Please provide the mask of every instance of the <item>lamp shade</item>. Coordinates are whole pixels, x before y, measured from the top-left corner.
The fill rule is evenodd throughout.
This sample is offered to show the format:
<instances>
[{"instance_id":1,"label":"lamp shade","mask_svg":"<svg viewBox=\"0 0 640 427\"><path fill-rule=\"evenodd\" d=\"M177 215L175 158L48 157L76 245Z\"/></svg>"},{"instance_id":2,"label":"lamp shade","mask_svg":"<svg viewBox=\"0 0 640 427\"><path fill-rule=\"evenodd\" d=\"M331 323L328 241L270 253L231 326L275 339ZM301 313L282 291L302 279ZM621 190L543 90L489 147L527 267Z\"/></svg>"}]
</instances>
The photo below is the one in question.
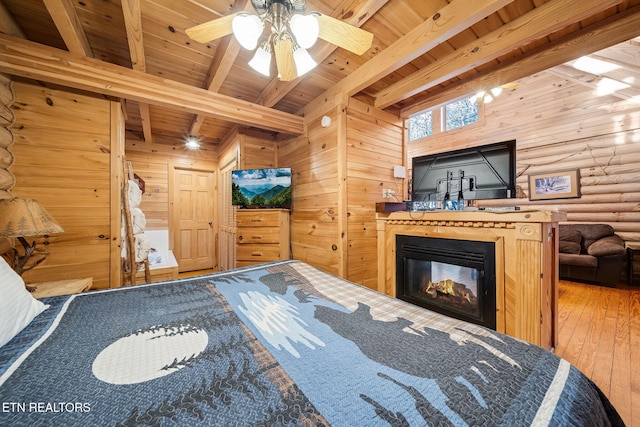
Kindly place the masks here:
<instances>
[{"instance_id":1,"label":"lamp shade","mask_svg":"<svg viewBox=\"0 0 640 427\"><path fill-rule=\"evenodd\" d=\"M294 51L293 56L297 71L297 75L300 76L306 73L318 65L316 62L310 55L307 50L301 47L299 47Z\"/></svg>"},{"instance_id":2,"label":"lamp shade","mask_svg":"<svg viewBox=\"0 0 640 427\"><path fill-rule=\"evenodd\" d=\"M263 31L264 25L258 16L254 15L241 13L235 16L232 21L232 27L233 33L240 45L246 49L251 50L255 49L258 43L258 40Z\"/></svg>"},{"instance_id":3,"label":"lamp shade","mask_svg":"<svg viewBox=\"0 0 640 427\"><path fill-rule=\"evenodd\" d=\"M15 197L11 199L4 199L0 200L0 237L12 237L35 236L53 234L64 232L63 228L59 225L45 209L34 199L26 199Z\"/></svg>"},{"instance_id":4,"label":"lamp shade","mask_svg":"<svg viewBox=\"0 0 640 427\"><path fill-rule=\"evenodd\" d=\"M308 15L294 14L290 21L290 27L298 45L306 49L311 48L316 42L319 36L319 25L318 20L314 14Z\"/></svg>"},{"instance_id":5,"label":"lamp shade","mask_svg":"<svg viewBox=\"0 0 640 427\"><path fill-rule=\"evenodd\" d=\"M268 77L270 75L271 57L271 53L270 48L268 42L264 42L256 51L253 58L248 63L253 69L262 74Z\"/></svg>"}]
</instances>

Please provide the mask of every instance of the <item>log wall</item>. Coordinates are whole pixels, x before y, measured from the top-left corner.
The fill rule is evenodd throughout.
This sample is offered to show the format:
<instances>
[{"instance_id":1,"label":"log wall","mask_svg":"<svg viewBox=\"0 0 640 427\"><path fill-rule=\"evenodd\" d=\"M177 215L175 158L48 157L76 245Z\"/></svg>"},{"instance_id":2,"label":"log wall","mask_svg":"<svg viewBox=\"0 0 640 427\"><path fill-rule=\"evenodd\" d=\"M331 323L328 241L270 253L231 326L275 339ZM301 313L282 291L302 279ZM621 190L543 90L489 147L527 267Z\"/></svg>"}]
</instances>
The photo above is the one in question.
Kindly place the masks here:
<instances>
[{"instance_id":1,"label":"log wall","mask_svg":"<svg viewBox=\"0 0 640 427\"><path fill-rule=\"evenodd\" d=\"M513 139L517 140L517 171L518 199L479 201L480 206L517 206L541 209L553 209L567 212L567 222L610 224L625 241L639 243L640 239L640 106L636 100L613 95L596 95L594 87L568 80L551 72L542 72L521 80L518 87L504 92L485 108L484 124L430 137L407 144L408 165L412 157ZM529 201L528 174L578 169L580 173L581 198L559 199L548 201Z\"/></svg>"},{"instance_id":2,"label":"log wall","mask_svg":"<svg viewBox=\"0 0 640 427\"><path fill-rule=\"evenodd\" d=\"M27 283L93 277L93 288L105 288L119 285L119 262L113 265L120 237L118 227L112 228L117 221L119 210L118 166L118 120L119 104L103 98L44 87L36 83L17 81L13 85L16 99L11 108L16 119L12 130L16 140L11 149L16 157L12 170L16 177L16 184L12 191L14 196L37 199L66 231L59 234L34 238L38 246L47 248L49 257L36 268L23 274Z\"/></svg>"},{"instance_id":3,"label":"log wall","mask_svg":"<svg viewBox=\"0 0 640 427\"><path fill-rule=\"evenodd\" d=\"M15 184L15 177L10 168L13 164L15 159L11 149L14 139L12 128L15 120L15 116L11 108L15 98L12 81L10 77L0 73L0 199L8 198L12 198L11 191Z\"/></svg>"}]
</instances>

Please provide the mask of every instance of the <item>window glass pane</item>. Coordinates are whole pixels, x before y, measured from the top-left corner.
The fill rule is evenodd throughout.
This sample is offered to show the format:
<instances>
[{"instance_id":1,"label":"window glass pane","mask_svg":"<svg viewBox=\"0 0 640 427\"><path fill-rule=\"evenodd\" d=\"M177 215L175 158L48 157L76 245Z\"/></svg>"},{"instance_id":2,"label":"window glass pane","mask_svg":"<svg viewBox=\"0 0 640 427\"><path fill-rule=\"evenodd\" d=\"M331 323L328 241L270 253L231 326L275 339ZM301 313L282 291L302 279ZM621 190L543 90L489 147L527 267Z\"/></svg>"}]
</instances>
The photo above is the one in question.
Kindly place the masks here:
<instances>
[{"instance_id":1,"label":"window glass pane","mask_svg":"<svg viewBox=\"0 0 640 427\"><path fill-rule=\"evenodd\" d=\"M409 140L412 141L432 135L432 111L427 111L409 118Z\"/></svg>"},{"instance_id":2,"label":"window glass pane","mask_svg":"<svg viewBox=\"0 0 640 427\"><path fill-rule=\"evenodd\" d=\"M445 128L447 131L478 122L478 104L471 101L471 97L454 102L450 103L445 106Z\"/></svg>"}]
</instances>

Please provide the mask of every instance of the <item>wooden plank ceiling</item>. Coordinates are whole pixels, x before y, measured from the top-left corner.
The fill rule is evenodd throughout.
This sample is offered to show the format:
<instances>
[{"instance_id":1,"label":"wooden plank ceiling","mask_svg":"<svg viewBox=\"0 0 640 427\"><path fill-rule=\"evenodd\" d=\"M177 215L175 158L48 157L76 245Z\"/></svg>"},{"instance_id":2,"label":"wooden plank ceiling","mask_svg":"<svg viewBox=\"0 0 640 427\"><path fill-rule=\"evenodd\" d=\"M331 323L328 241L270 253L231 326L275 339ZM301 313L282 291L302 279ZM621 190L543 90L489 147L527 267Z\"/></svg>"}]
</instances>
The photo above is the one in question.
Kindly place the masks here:
<instances>
[{"instance_id":1,"label":"wooden plank ceiling","mask_svg":"<svg viewBox=\"0 0 640 427\"><path fill-rule=\"evenodd\" d=\"M128 139L174 145L181 143L188 134L197 135L205 145L218 143L237 125L265 129L273 133L296 134L304 129L300 116L334 97L351 96L400 116L482 89L504 84L551 67L566 77L592 85L596 77L560 64L640 36L640 0L308 0L307 11L319 11L374 33L373 46L360 57L321 40L309 50L320 66L290 83L262 76L246 65L253 54L241 48L231 35L208 43L195 42L185 35L186 28L242 10L254 11L249 0L0 0L0 72L126 99ZM635 51L615 54L615 59L632 65L638 63L637 45ZM636 81L624 96L633 96L640 86Z\"/></svg>"}]
</instances>

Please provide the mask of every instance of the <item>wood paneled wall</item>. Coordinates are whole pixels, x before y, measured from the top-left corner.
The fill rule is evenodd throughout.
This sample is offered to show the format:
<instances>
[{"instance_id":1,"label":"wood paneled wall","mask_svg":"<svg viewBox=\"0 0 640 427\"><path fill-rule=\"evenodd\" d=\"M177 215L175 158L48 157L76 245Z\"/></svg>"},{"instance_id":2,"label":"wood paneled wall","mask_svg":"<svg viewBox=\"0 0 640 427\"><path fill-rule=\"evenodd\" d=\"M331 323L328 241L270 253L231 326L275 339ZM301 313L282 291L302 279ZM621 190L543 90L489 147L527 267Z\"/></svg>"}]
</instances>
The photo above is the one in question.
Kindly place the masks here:
<instances>
[{"instance_id":1,"label":"wood paneled wall","mask_svg":"<svg viewBox=\"0 0 640 427\"><path fill-rule=\"evenodd\" d=\"M404 185L393 178L393 165L403 165L402 132L401 124L396 117L352 99L347 106L337 106L324 114L332 120L328 128L321 127L321 114L314 114L307 124L308 130L307 136L280 143L278 148L279 164L284 167L292 167L293 196L291 237L293 258L302 260L322 269L373 289L377 287L376 229L375 206L376 202L395 200L382 198L382 188L392 188L401 201Z\"/></svg>"},{"instance_id":2,"label":"wood paneled wall","mask_svg":"<svg viewBox=\"0 0 640 427\"><path fill-rule=\"evenodd\" d=\"M407 144L409 163L413 157L432 153L514 139L517 143L518 198L478 202L480 206L520 206L524 208L555 209L567 212L567 222L604 223L610 224L622 238L629 242L640 242L640 141L640 105L637 99L630 99L612 94L598 95L595 87L568 80L551 72L542 72L519 81L518 88L505 91L491 103L485 105L484 123L444 134L437 135ZM532 202L528 200L528 174L579 169L582 196L579 198Z\"/></svg>"},{"instance_id":3,"label":"wood paneled wall","mask_svg":"<svg viewBox=\"0 0 640 427\"><path fill-rule=\"evenodd\" d=\"M140 208L145 214L147 230L169 230L169 183L170 163L187 167L215 170L217 166L217 152L203 149L197 150L190 150L185 148L182 141L177 141L173 147L163 144L157 144L127 139L125 152L126 160L131 162L134 173L145 181L145 192L142 197Z\"/></svg>"},{"instance_id":4,"label":"wood paneled wall","mask_svg":"<svg viewBox=\"0 0 640 427\"><path fill-rule=\"evenodd\" d=\"M397 165L403 166L403 130L401 121L396 117L377 109L351 99L347 111L347 124L346 128L347 140L346 166L347 188L347 255L347 279L373 289L377 289L376 216L375 208L376 202L387 201L404 201L404 180L393 178L393 167ZM395 194L395 198L382 198L382 189L391 189Z\"/></svg>"},{"instance_id":5,"label":"wood paneled wall","mask_svg":"<svg viewBox=\"0 0 640 427\"><path fill-rule=\"evenodd\" d=\"M262 132L242 130L236 129L220 144L219 167L219 182L221 186L218 190L218 197L220 209L218 229L218 243L219 269L227 270L236 267L236 207L231 206L231 171L237 169L252 169L278 167L277 146L273 135Z\"/></svg>"},{"instance_id":6,"label":"wood paneled wall","mask_svg":"<svg viewBox=\"0 0 640 427\"><path fill-rule=\"evenodd\" d=\"M15 139L12 149L16 160L11 169L17 178L13 191L14 196L37 199L64 229L64 233L34 239L40 247L45 247L50 254L42 264L24 274L25 282L34 282L93 277L93 288L105 288L119 285L119 262L114 263L111 253L116 253L120 237L118 227L113 228L119 213L119 187L118 142L119 128L122 123L119 104L99 97L44 87L36 83L17 81L13 85L16 99L12 107L15 117L13 132Z\"/></svg>"},{"instance_id":7,"label":"wood paneled wall","mask_svg":"<svg viewBox=\"0 0 640 427\"><path fill-rule=\"evenodd\" d=\"M336 108L326 114L332 119L332 125L326 128L321 127L319 118L307 123L308 130L307 135L292 139L278 144L278 157L280 167L292 167L292 194L291 239L292 257L306 262L330 273L339 275L344 272L343 259L347 257L344 249L346 238L346 225L341 216L340 178L344 178L338 166L344 166L344 154L340 154L339 150L345 151L345 147L338 147L338 136L344 125L343 118L339 119L343 112Z\"/></svg>"},{"instance_id":8,"label":"wood paneled wall","mask_svg":"<svg viewBox=\"0 0 640 427\"><path fill-rule=\"evenodd\" d=\"M271 136L267 135L238 135L240 150L240 160L239 169L253 169L278 167L277 150L275 139Z\"/></svg>"},{"instance_id":9,"label":"wood paneled wall","mask_svg":"<svg viewBox=\"0 0 640 427\"><path fill-rule=\"evenodd\" d=\"M133 171L145 181L145 190L140 207L146 218L146 230L168 230L170 212L169 199L169 176L171 165L197 169L216 170L220 172L219 168L226 168L231 161L235 165L239 153L239 168L247 169L273 167L277 167L276 142L272 135L265 133L236 131L220 145L219 151L203 148L196 150L189 150L184 147L182 141L158 144L153 144L129 138L126 144L126 160L132 163ZM226 270L234 257L229 258L230 251L234 251L235 240L232 229L236 226L229 223L235 221L224 206L224 201L230 202L231 183L220 176L217 191L219 196L217 205L221 211L213 215L219 222L215 225L217 236L211 244L219 243L216 252L219 258L213 263ZM225 190L229 193L229 197L224 197ZM226 188L219 188L224 184Z\"/></svg>"}]
</instances>

